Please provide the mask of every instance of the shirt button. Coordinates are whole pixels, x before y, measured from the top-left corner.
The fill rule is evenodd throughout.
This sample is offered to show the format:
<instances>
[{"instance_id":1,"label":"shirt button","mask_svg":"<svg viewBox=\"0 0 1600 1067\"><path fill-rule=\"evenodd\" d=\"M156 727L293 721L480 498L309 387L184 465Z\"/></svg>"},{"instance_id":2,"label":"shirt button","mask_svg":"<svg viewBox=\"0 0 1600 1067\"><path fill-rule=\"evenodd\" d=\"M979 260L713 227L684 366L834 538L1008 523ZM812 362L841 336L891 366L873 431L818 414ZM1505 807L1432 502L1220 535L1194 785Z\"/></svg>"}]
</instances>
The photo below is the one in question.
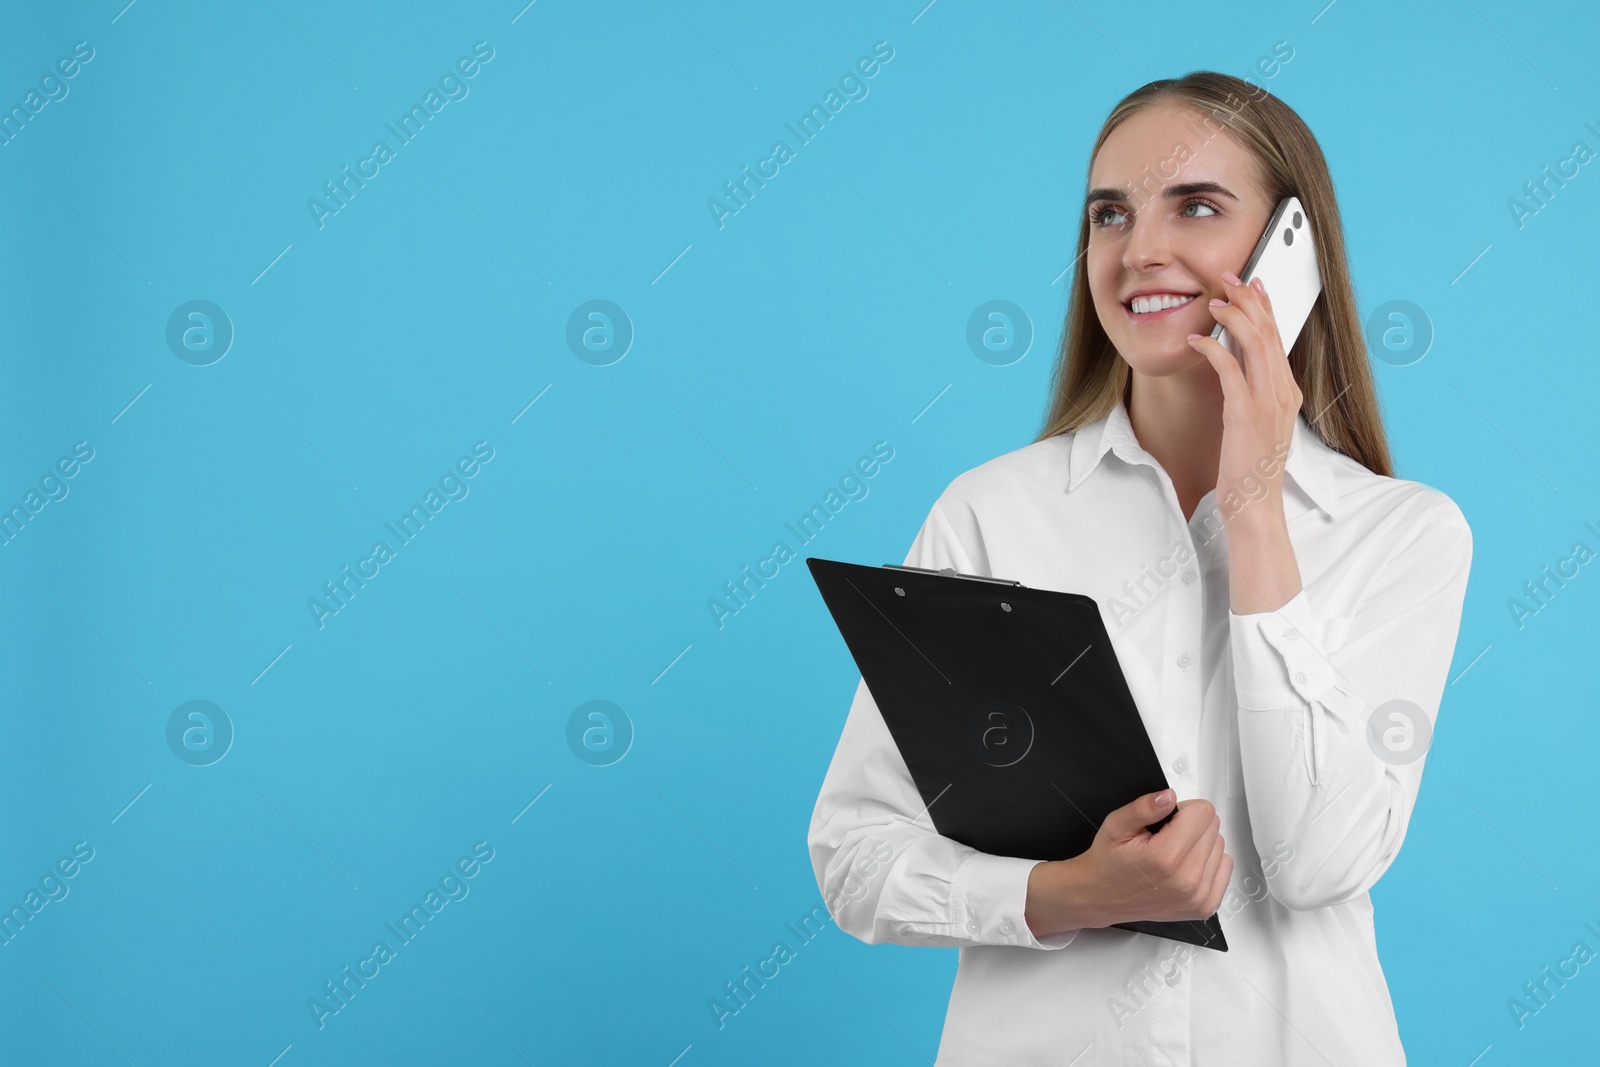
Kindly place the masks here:
<instances>
[{"instance_id":1,"label":"shirt button","mask_svg":"<svg viewBox=\"0 0 1600 1067\"><path fill-rule=\"evenodd\" d=\"M1180 756L1173 761L1172 768L1177 775L1183 775L1187 774L1189 767L1186 758Z\"/></svg>"},{"instance_id":2,"label":"shirt button","mask_svg":"<svg viewBox=\"0 0 1600 1067\"><path fill-rule=\"evenodd\" d=\"M1197 573L1191 568L1189 569L1185 569L1182 574L1182 580L1186 585L1194 581Z\"/></svg>"},{"instance_id":3,"label":"shirt button","mask_svg":"<svg viewBox=\"0 0 1600 1067\"><path fill-rule=\"evenodd\" d=\"M1008 920L1004 920L1001 925L1001 931L1009 935L1013 932L1013 924Z\"/></svg>"},{"instance_id":4,"label":"shirt button","mask_svg":"<svg viewBox=\"0 0 1600 1067\"><path fill-rule=\"evenodd\" d=\"M1187 668L1191 661L1191 656L1186 651L1177 658L1177 665L1181 668Z\"/></svg>"},{"instance_id":5,"label":"shirt button","mask_svg":"<svg viewBox=\"0 0 1600 1067\"><path fill-rule=\"evenodd\" d=\"M1294 640L1298 638L1298 633L1296 629L1290 628L1285 631L1285 637L1290 640Z\"/></svg>"},{"instance_id":6,"label":"shirt button","mask_svg":"<svg viewBox=\"0 0 1600 1067\"><path fill-rule=\"evenodd\" d=\"M1298 671L1294 674L1293 678L1296 683L1305 684L1306 680L1306 674L1302 671Z\"/></svg>"},{"instance_id":7,"label":"shirt button","mask_svg":"<svg viewBox=\"0 0 1600 1067\"><path fill-rule=\"evenodd\" d=\"M976 934L979 930L979 925L977 921L973 920L967 924L967 928L970 933Z\"/></svg>"}]
</instances>

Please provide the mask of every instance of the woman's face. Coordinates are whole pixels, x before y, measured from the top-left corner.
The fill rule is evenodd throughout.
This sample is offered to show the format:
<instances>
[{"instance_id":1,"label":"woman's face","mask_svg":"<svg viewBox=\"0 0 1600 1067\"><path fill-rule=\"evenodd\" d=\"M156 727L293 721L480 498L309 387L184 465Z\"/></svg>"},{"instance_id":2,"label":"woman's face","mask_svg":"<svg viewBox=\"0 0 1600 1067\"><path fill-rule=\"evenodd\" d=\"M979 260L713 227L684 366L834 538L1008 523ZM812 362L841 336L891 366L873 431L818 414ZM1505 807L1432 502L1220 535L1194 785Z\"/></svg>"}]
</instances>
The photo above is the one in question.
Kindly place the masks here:
<instances>
[{"instance_id":1,"label":"woman's face","mask_svg":"<svg viewBox=\"0 0 1600 1067\"><path fill-rule=\"evenodd\" d=\"M1132 116L1109 135L1091 165L1087 211L1090 217L1086 269L1093 303L1106 334L1130 366L1144 375L1163 376L1202 367L1214 376L1206 357L1185 341L1189 333L1208 334L1216 324L1208 303L1212 297L1227 299L1221 274L1242 271L1274 208L1259 184L1255 158L1226 132L1201 123L1194 111L1162 104ZM1148 294L1153 298L1141 313L1134 310L1134 296ZM1188 303L1161 310L1187 296Z\"/></svg>"}]
</instances>

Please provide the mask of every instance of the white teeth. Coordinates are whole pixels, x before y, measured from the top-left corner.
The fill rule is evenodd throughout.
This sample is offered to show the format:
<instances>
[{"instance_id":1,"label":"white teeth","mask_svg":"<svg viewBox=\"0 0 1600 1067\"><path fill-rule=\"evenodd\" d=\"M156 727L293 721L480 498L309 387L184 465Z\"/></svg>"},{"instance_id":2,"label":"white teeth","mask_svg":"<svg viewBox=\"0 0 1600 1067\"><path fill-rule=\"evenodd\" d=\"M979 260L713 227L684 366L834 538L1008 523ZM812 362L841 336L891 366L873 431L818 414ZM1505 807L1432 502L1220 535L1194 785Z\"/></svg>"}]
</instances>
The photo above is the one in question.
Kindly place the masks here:
<instances>
[{"instance_id":1,"label":"white teeth","mask_svg":"<svg viewBox=\"0 0 1600 1067\"><path fill-rule=\"evenodd\" d=\"M1131 305L1132 311L1137 314L1159 311L1182 305L1192 300L1194 296L1182 297L1171 295L1161 295L1150 297L1135 297Z\"/></svg>"}]
</instances>

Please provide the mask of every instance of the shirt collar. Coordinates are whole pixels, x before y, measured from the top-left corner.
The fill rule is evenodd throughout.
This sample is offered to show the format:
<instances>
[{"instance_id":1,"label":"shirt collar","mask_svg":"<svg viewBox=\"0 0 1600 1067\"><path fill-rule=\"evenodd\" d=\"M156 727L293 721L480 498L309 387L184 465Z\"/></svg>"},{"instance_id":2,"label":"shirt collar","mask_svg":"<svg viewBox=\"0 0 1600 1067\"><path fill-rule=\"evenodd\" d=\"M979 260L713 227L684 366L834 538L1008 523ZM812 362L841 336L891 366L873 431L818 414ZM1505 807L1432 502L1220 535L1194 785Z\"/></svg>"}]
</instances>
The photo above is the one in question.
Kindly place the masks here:
<instances>
[{"instance_id":1,"label":"shirt collar","mask_svg":"<svg viewBox=\"0 0 1600 1067\"><path fill-rule=\"evenodd\" d=\"M1125 463L1159 466L1156 460L1139 445L1124 402L1120 399L1107 416L1076 430L1070 448L1068 490L1076 489L1097 466L1107 451L1114 451ZM1334 451L1311 430L1303 413L1298 413L1285 470L1289 477L1313 504L1332 518L1339 513L1339 498L1334 475Z\"/></svg>"}]
</instances>

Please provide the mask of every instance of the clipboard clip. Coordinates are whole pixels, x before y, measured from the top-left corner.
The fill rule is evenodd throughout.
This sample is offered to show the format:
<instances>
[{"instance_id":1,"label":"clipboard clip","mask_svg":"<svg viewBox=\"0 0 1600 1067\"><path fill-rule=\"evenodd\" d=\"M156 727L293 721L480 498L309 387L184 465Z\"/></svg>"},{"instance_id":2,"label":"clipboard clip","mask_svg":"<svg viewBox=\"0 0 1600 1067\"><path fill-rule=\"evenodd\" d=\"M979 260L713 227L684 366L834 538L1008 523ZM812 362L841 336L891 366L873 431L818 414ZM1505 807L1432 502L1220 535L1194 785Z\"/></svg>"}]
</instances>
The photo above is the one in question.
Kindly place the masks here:
<instances>
[{"instance_id":1,"label":"clipboard clip","mask_svg":"<svg viewBox=\"0 0 1600 1067\"><path fill-rule=\"evenodd\" d=\"M960 573L949 567L936 569L923 568L906 565L886 564L880 565L885 568L906 570L915 572L933 574L992 583L1018 588L1028 588L1018 581Z\"/></svg>"}]
</instances>

